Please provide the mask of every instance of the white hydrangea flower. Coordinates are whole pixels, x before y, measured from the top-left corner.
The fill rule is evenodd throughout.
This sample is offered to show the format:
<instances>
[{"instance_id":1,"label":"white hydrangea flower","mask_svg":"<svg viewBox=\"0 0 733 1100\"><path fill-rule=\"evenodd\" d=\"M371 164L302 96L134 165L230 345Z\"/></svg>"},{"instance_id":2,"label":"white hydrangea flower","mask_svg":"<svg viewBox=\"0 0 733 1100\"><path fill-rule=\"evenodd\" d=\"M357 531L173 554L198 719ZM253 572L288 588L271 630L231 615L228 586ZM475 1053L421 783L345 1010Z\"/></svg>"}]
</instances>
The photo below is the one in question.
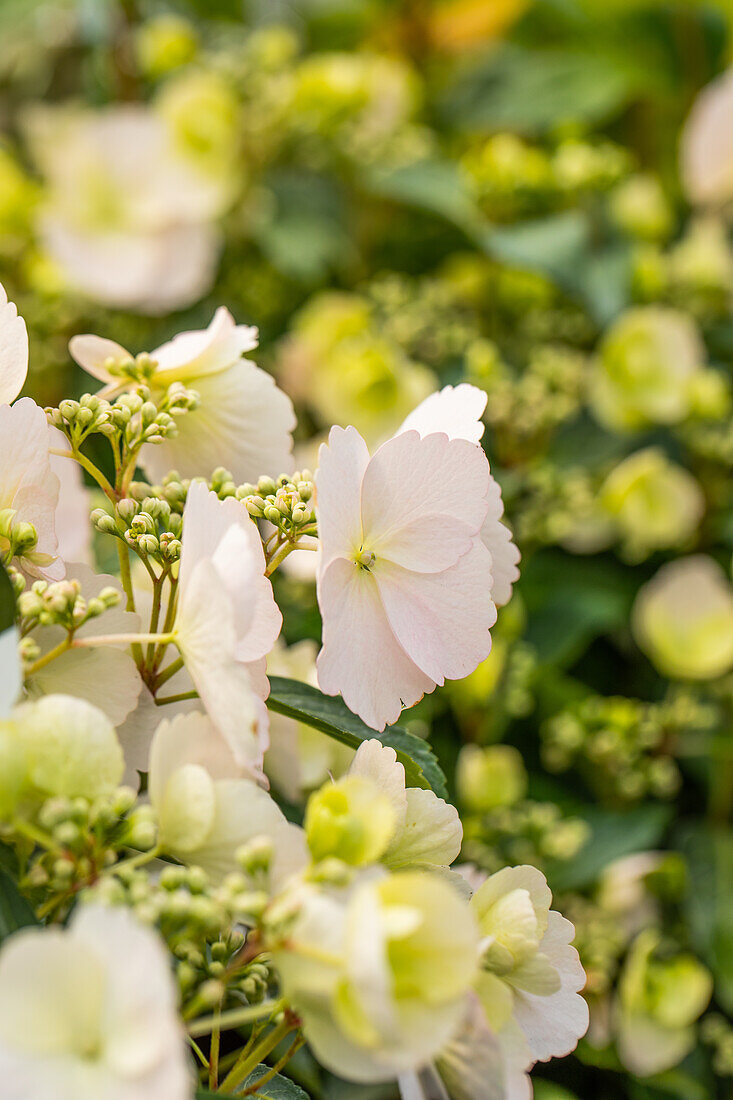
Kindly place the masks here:
<instances>
[{"instance_id":1,"label":"white hydrangea flower","mask_svg":"<svg viewBox=\"0 0 733 1100\"><path fill-rule=\"evenodd\" d=\"M66 563L74 562L92 565L92 530L90 522L91 502L89 491L85 488L80 466L75 460L53 453L59 451L70 453L68 441L61 431L49 425L50 470L59 478L59 496L55 514L55 526L59 556Z\"/></svg>"},{"instance_id":2,"label":"white hydrangea flower","mask_svg":"<svg viewBox=\"0 0 733 1100\"><path fill-rule=\"evenodd\" d=\"M59 480L51 468L49 452L49 433L45 412L29 398L22 398L12 405L0 404L0 512L9 509L15 513L11 520L13 524L22 522L32 524L37 534L37 544L33 550L23 554L18 564L24 573L30 577L57 580L64 578L65 568L58 552L58 545L55 529L55 518L59 497ZM8 548L8 542L0 536L0 553Z\"/></svg>"},{"instance_id":3,"label":"white hydrangea flower","mask_svg":"<svg viewBox=\"0 0 733 1100\"><path fill-rule=\"evenodd\" d=\"M237 868L235 856L238 849L256 837L265 836L272 842L273 854L269 871L270 889L279 889L289 877L301 869L307 861L302 830L288 822L270 795L250 779L245 777L230 748L206 716L192 713L161 722L154 736L150 754L148 789L159 823L159 837L163 850L184 862L201 866L216 882Z\"/></svg>"},{"instance_id":4,"label":"white hydrangea flower","mask_svg":"<svg viewBox=\"0 0 733 1100\"><path fill-rule=\"evenodd\" d=\"M270 581L266 578L264 553L257 529L243 504L232 497L222 501L200 481L190 486L184 513L178 589L178 604L173 631L177 645L207 713L231 747L238 761L258 773L267 743L267 717L263 702L269 692L265 661L280 632L282 616L274 600Z\"/></svg>"},{"instance_id":5,"label":"white hydrangea flower","mask_svg":"<svg viewBox=\"0 0 733 1100\"><path fill-rule=\"evenodd\" d=\"M147 106L125 105L99 110L81 110L74 108L35 108L27 114L27 131L32 153L46 182L46 199L39 210L39 228L42 241L70 284L94 300L115 307L160 314L189 305L204 294L213 280L221 239L212 219L219 214L217 194L208 181L175 151L167 126Z\"/></svg>"},{"instance_id":6,"label":"white hydrangea flower","mask_svg":"<svg viewBox=\"0 0 733 1100\"><path fill-rule=\"evenodd\" d=\"M461 1023L466 994L476 974L478 935L473 917L465 900L440 877L426 872L410 871L375 877L368 874L344 897L313 890L307 894L293 928L275 958L287 998L302 1018L305 1036L322 1064L347 1080L369 1082L388 1080L424 1065L445 1046Z\"/></svg>"},{"instance_id":7,"label":"white hydrangea flower","mask_svg":"<svg viewBox=\"0 0 733 1100\"><path fill-rule=\"evenodd\" d=\"M70 649L27 678L25 688L31 698L61 693L87 700L106 714L114 726L120 726L136 707L142 688L142 681L128 647L122 641L111 645L87 646ZM109 635L137 634L142 627L139 615L124 610L124 595L119 581L111 575L95 573L89 566L80 563L68 565L69 576L80 583L83 596L87 599L97 596L104 588L115 588L122 598L119 605L108 610L100 617L91 619L77 631L76 636L83 639ZM59 626L37 628L32 635L44 655L65 639L65 631Z\"/></svg>"},{"instance_id":8,"label":"white hydrangea flower","mask_svg":"<svg viewBox=\"0 0 733 1100\"><path fill-rule=\"evenodd\" d=\"M416 430L422 436L437 432L445 433L451 439L465 439L478 445L484 433L482 418L487 402L487 393L466 382L455 387L447 386L427 398L406 418L399 431ZM505 605L511 597L513 584L519 577L518 564L521 556L508 527L501 520L504 510L500 486L491 475L487 497L489 504L487 515L481 530L482 541L491 554L492 600L498 608Z\"/></svg>"},{"instance_id":9,"label":"white hydrangea flower","mask_svg":"<svg viewBox=\"0 0 733 1100\"><path fill-rule=\"evenodd\" d=\"M220 306L207 329L182 333L149 353L158 366L151 380L153 394L162 393L174 381L195 389L202 399L199 407L179 419L177 436L144 448L139 461L153 481L159 481L173 468L183 477L208 476L219 466L226 466L238 483L256 479L263 474L276 476L290 469L292 461L292 434L295 418L291 401L276 385L274 379L243 355L257 346L257 329L236 323L228 310ZM108 386L117 387L121 379L109 370L111 364L131 359L130 353L112 340L92 335L78 335L69 342L71 355L84 369Z\"/></svg>"},{"instance_id":10,"label":"white hydrangea flower","mask_svg":"<svg viewBox=\"0 0 733 1100\"><path fill-rule=\"evenodd\" d=\"M46 1096L64 1100L190 1100L193 1087L184 1035L177 1013L177 994L166 950L155 932L139 924L128 910L86 906L76 911L68 928L29 928L16 932L0 948L0 1075L5 1100L27 1100L31 1097Z\"/></svg>"},{"instance_id":11,"label":"white hydrangea flower","mask_svg":"<svg viewBox=\"0 0 733 1100\"><path fill-rule=\"evenodd\" d=\"M316 478L320 554L317 591L323 622L323 646L317 662L319 686L327 694L341 694L348 706L373 728L380 730L437 685L469 674L489 653L496 608L491 599L491 556L479 536L488 511L489 469L484 452L475 444L436 433L421 438L416 431L406 431L383 444L371 458L364 440L354 428L332 428L328 444L321 447Z\"/></svg>"},{"instance_id":12,"label":"white hydrangea flower","mask_svg":"<svg viewBox=\"0 0 733 1100\"><path fill-rule=\"evenodd\" d=\"M692 203L721 206L727 204L733 197L733 69L729 69L702 90L695 101L684 128L680 147L682 176L686 192Z\"/></svg>"}]
</instances>

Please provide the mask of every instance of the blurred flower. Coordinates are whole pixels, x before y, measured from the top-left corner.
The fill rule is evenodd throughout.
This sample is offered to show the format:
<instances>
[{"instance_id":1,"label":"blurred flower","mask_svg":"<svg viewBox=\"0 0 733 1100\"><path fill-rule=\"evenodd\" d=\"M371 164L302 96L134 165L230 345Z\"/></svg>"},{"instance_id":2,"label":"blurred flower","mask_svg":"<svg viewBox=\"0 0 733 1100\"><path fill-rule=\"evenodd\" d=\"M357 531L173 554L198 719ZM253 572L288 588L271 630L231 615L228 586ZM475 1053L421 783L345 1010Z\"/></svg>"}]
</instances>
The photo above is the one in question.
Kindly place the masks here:
<instances>
[{"instance_id":1,"label":"blurred flower","mask_svg":"<svg viewBox=\"0 0 733 1100\"><path fill-rule=\"evenodd\" d=\"M222 206L218 188L175 151L165 123L145 106L118 106L96 111L67 108L35 108L27 114L27 131L31 152L46 182L46 196L39 209L39 230L46 249L62 269L68 282L92 299L108 305L155 314L181 308L199 299L211 284L220 243L213 221Z\"/></svg>"},{"instance_id":2,"label":"blurred flower","mask_svg":"<svg viewBox=\"0 0 733 1100\"><path fill-rule=\"evenodd\" d=\"M161 722L154 736L150 753L148 790L159 821L159 842L163 851L184 862L200 866L215 882L238 870L236 852L254 838L265 837L272 843L267 879L271 889L281 886L286 878L307 862L302 830L288 822L270 795L250 779L245 777L230 748L205 715L192 713Z\"/></svg>"},{"instance_id":3,"label":"blurred flower","mask_svg":"<svg viewBox=\"0 0 733 1100\"><path fill-rule=\"evenodd\" d=\"M0 404L0 527L0 553L16 558L21 569L29 576L57 580L64 576L64 563L58 555L58 545L55 529L55 517L59 496L59 480L51 470L49 450L49 431L45 412L29 398L22 398L13 405Z\"/></svg>"},{"instance_id":4,"label":"blurred flower","mask_svg":"<svg viewBox=\"0 0 733 1100\"><path fill-rule=\"evenodd\" d=\"M621 182L611 194L609 201L611 214L616 222L626 233L643 240L658 241L667 239L674 227L674 213L658 178L648 174L636 174Z\"/></svg>"},{"instance_id":5,"label":"blurred flower","mask_svg":"<svg viewBox=\"0 0 733 1100\"><path fill-rule=\"evenodd\" d=\"M726 673L733 665L733 587L720 566L711 558L699 555L678 560L664 565L650 581L639 590L633 610L632 627L636 641L662 674L675 678L711 679Z\"/></svg>"},{"instance_id":6,"label":"blurred flower","mask_svg":"<svg viewBox=\"0 0 733 1100\"><path fill-rule=\"evenodd\" d=\"M283 617L274 601L270 582L264 575L265 563L261 540L254 523L243 504L232 497L222 501L201 482L194 482L190 487L183 516L183 530L178 587L178 604L173 632L188 671L210 718L224 737L238 762L259 773L267 742L265 709L262 702L270 690L266 675L266 657L279 634Z\"/></svg>"},{"instance_id":7,"label":"blurred flower","mask_svg":"<svg viewBox=\"0 0 733 1100\"><path fill-rule=\"evenodd\" d=\"M140 462L153 480L161 480L174 468L182 477L209 476L223 463L238 484L265 474L276 476L291 468L292 432L296 424L291 401L276 385L272 377L242 356L257 346L257 329L236 323L228 310L220 306L207 329L182 333L152 351L148 357L154 365L150 381L153 397L162 395L171 383L178 382L195 389L201 404L178 421L176 434L160 443L143 447ZM126 387L122 366L134 359L124 347L109 339L88 334L73 337L68 347L73 357L88 372L111 388Z\"/></svg>"},{"instance_id":8,"label":"blurred flower","mask_svg":"<svg viewBox=\"0 0 733 1100\"><path fill-rule=\"evenodd\" d=\"M308 725L272 712L269 721L270 743L264 758L264 770L274 787L290 801L296 803L331 777L338 779L346 770L353 756L353 750ZM267 659L267 675L284 676L317 687L316 666L317 644L308 638L288 647L278 641ZM309 558L315 558L315 554L309 553Z\"/></svg>"},{"instance_id":9,"label":"blurred flower","mask_svg":"<svg viewBox=\"0 0 733 1100\"><path fill-rule=\"evenodd\" d=\"M484 747L465 745L460 750L456 768L456 782L459 801L468 811L481 812L504 806L510 806L524 797L527 787L527 775L520 752L511 745L495 745Z\"/></svg>"},{"instance_id":10,"label":"blurred flower","mask_svg":"<svg viewBox=\"0 0 733 1100\"><path fill-rule=\"evenodd\" d=\"M318 599L323 619L323 645L317 664L319 685L326 694L341 694L349 707L374 729L381 729L446 678L460 678L475 668L488 654L496 610L489 594L491 559L479 535L486 516L490 474L485 456L477 445L436 433L421 439L417 432L408 431L387 442L370 458L366 444L355 429L332 428L328 444L321 447L317 477L317 513L321 546L318 580Z\"/></svg>"},{"instance_id":11,"label":"blurred flower","mask_svg":"<svg viewBox=\"0 0 733 1100\"><path fill-rule=\"evenodd\" d=\"M488 41L500 37L519 19L528 6L530 0L496 0L488 5L482 0L440 0L428 6L429 31L433 47L442 51L457 53L477 48Z\"/></svg>"},{"instance_id":12,"label":"blurred flower","mask_svg":"<svg viewBox=\"0 0 733 1100\"><path fill-rule=\"evenodd\" d=\"M475 976L478 944L476 927L468 906L453 886L431 873L411 871L359 881L345 899L314 892L308 895L283 948L274 952L286 996L303 1019L304 1032L316 1056L328 1068L352 1081L388 1081L400 1072L416 1069L435 1056L459 1027L467 993Z\"/></svg>"},{"instance_id":13,"label":"blurred flower","mask_svg":"<svg viewBox=\"0 0 733 1100\"><path fill-rule=\"evenodd\" d=\"M22 389L26 379L28 367L28 337L25 322L18 314L16 306L8 300L5 290L0 283L0 404L10 404L18 395Z\"/></svg>"},{"instance_id":14,"label":"blurred flower","mask_svg":"<svg viewBox=\"0 0 733 1100\"><path fill-rule=\"evenodd\" d=\"M619 983L616 1010L617 1039L619 1056L623 1064L638 1076L650 1076L677 1065L695 1045L694 1024L709 1002L713 988L712 975L692 954L678 954L671 957L654 956L661 940L657 930L649 929L640 933L628 954Z\"/></svg>"},{"instance_id":15,"label":"blurred flower","mask_svg":"<svg viewBox=\"0 0 733 1100\"><path fill-rule=\"evenodd\" d=\"M671 462L660 448L650 447L629 456L610 473L601 487L600 504L603 512L612 517L623 540L626 556L639 561L655 550L667 548L685 543L693 536L704 512L705 500L699 484L687 470Z\"/></svg>"},{"instance_id":16,"label":"blurred flower","mask_svg":"<svg viewBox=\"0 0 733 1100\"><path fill-rule=\"evenodd\" d=\"M289 393L310 404L327 424L355 425L370 443L375 444L394 432L409 411L435 389L435 376L428 368L409 358L399 346L387 338L376 324L368 302L356 294L328 291L313 297L297 316L293 331L284 343L280 359L281 374Z\"/></svg>"},{"instance_id":17,"label":"blurred flower","mask_svg":"<svg viewBox=\"0 0 733 1100\"><path fill-rule=\"evenodd\" d=\"M700 92L687 119L681 141L681 168L683 183L691 203L723 206L733 199L733 128L730 123L733 116L733 70L727 70Z\"/></svg>"},{"instance_id":18,"label":"blurred flower","mask_svg":"<svg viewBox=\"0 0 733 1100\"><path fill-rule=\"evenodd\" d=\"M651 424L671 424L682 420L688 413L690 406L690 388L704 364L705 349L693 318L668 308L647 306L628 310L603 335L595 362L590 394L593 411L601 423L614 430L636 430Z\"/></svg>"},{"instance_id":19,"label":"blurred flower","mask_svg":"<svg viewBox=\"0 0 733 1100\"><path fill-rule=\"evenodd\" d=\"M176 14L168 12L149 18L137 30L135 36L135 51L140 68L146 76L156 79L188 63L195 57L198 45L196 29L190 21Z\"/></svg>"},{"instance_id":20,"label":"blurred flower","mask_svg":"<svg viewBox=\"0 0 733 1100\"><path fill-rule=\"evenodd\" d=\"M68 927L21 929L4 942L0 955L0 1071L6 1100L24 1100L33 1095L53 1095L56 1100L153 1100L163 1095L169 1100L188 1100L193 1089L184 1034L177 1013L176 992L167 954L158 935L142 925L127 911L90 906L77 908Z\"/></svg>"}]
</instances>

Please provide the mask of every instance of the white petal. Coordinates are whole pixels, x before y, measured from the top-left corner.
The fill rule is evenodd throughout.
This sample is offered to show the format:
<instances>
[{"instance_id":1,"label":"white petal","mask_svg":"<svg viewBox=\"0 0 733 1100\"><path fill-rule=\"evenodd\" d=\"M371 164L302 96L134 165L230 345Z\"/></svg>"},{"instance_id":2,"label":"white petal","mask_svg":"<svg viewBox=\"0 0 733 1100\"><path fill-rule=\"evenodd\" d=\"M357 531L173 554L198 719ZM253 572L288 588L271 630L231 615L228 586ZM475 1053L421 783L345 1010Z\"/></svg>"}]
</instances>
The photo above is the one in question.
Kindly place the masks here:
<instances>
[{"instance_id":1,"label":"white petal","mask_svg":"<svg viewBox=\"0 0 733 1100\"><path fill-rule=\"evenodd\" d=\"M50 454L51 471L59 478L59 496L55 516L55 526L59 556L66 562L91 562L92 531L90 520L91 503L89 491L85 488L80 466L75 460ZM69 451L69 445L64 435L57 429L49 426L50 447L56 450Z\"/></svg>"},{"instance_id":2,"label":"white petal","mask_svg":"<svg viewBox=\"0 0 733 1100\"><path fill-rule=\"evenodd\" d=\"M514 1017L527 1038L534 1059L543 1061L570 1053L587 1030L589 1021L588 1005L578 992L585 986L585 975L576 950L569 945L575 931L572 924L555 911L550 911L547 929L540 947L559 971L561 982L561 990L548 996L539 996L516 990Z\"/></svg>"},{"instance_id":3,"label":"white petal","mask_svg":"<svg viewBox=\"0 0 733 1100\"><path fill-rule=\"evenodd\" d=\"M416 573L389 563L378 563L374 576L390 626L402 648L421 670L439 685L446 679L460 679L471 673L488 656L491 646L489 630L496 622L496 609L489 596L491 585L490 554L477 540L472 548L451 568L439 573Z\"/></svg>"},{"instance_id":4,"label":"white petal","mask_svg":"<svg viewBox=\"0 0 733 1100\"><path fill-rule=\"evenodd\" d=\"M320 547L319 576L323 574L333 559L338 556L351 557L362 541L361 508L360 504L362 481L369 462L369 455L366 443L353 426L346 429L334 427L329 434L328 443L320 446L316 479L317 497L316 501Z\"/></svg>"},{"instance_id":5,"label":"white petal","mask_svg":"<svg viewBox=\"0 0 733 1100\"><path fill-rule=\"evenodd\" d=\"M0 404L10 404L18 396L25 382L28 366L28 337L24 319L18 315L16 306L8 301L4 288L0 284Z\"/></svg>"},{"instance_id":6,"label":"white petal","mask_svg":"<svg viewBox=\"0 0 733 1100\"><path fill-rule=\"evenodd\" d=\"M73 336L69 342L69 351L73 359L89 374L101 381L112 384L119 382L119 378L109 372L105 365L109 359L119 362L124 362L132 358L131 354L123 347L113 340L91 334L80 334Z\"/></svg>"},{"instance_id":7,"label":"white petal","mask_svg":"<svg viewBox=\"0 0 733 1100\"><path fill-rule=\"evenodd\" d=\"M319 601L323 618L323 647L317 660L318 680L321 690L330 695L341 694L348 707L376 731L398 719L403 706L411 707L427 692L434 690L435 683L419 669L400 646L388 624L374 577L366 571L343 559L335 559L321 578Z\"/></svg>"},{"instance_id":8,"label":"white petal","mask_svg":"<svg viewBox=\"0 0 733 1100\"><path fill-rule=\"evenodd\" d=\"M215 374L193 378L188 383L200 396L201 402L198 408L177 419L178 435L158 445L146 445L141 454L140 464L154 481L159 481L173 468L183 477L209 477L215 468L223 466L231 472L236 483L255 481L262 475L276 476L292 470L292 432L295 426L295 418L291 401L278 387L271 376L248 360L239 360L227 369Z\"/></svg>"},{"instance_id":9,"label":"white petal","mask_svg":"<svg viewBox=\"0 0 733 1100\"><path fill-rule=\"evenodd\" d=\"M404 822L407 809L407 793L405 787L405 773L403 765L398 761L395 750L391 747L382 745L379 740L373 738L363 742L358 749L349 768L349 775L354 775L371 780L390 801L395 811L395 818L400 828Z\"/></svg>"},{"instance_id":10,"label":"white petal","mask_svg":"<svg viewBox=\"0 0 733 1100\"><path fill-rule=\"evenodd\" d=\"M0 633L0 719L6 717L19 697L22 686L22 676L21 665L18 652L19 636L16 627L12 626Z\"/></svg>"},{"instance_id":11,"label":"white petal","mask_svg":"<svg viewBox=\"0 0 733 1100\"><path fill-rule=\"evenodd\" d=\"M410 865L423 864L450 865L457 857L461 849L463 830L457 810L430 790L410 788L406 791L407 801L407 811L403 828L392 843L383 860L389 866L394 868Z\"/></svg>"},{"instance_id":12,"label":"white petal","mask_svg":"<svg viewBox=\"0 0 733 1100\"><path fill-rule=\"evenodd\" d=\"M168 781L175 772L187 765L196 765L204 768L212 779L229 778L243 774L229 746L208 717L199 711L160 720L150 748L150 755L148 788L154 805L162 800Z\"/></svg>"},{"instance_id":13,"label":"white petal","mask_svg":"<svg viewBox=\"0 0 733 1100\"><path fill-rule=\"evenodd\" d=\"M87 701L102 710L115 726L120 725L135 708L142 688L142 682L133 659L129 653L119 648L110 646L71 649L57 658L26 681L26 688L31 699L53 694L64 693Z\"/></svg>"},{"instance_id":14,"label":"white petal","mask_svg":"<svg viewBox=\"0 0 733 1100\"><path fill-rule=\"evenodd\" d=\"M722 205L733 196L733 129L730 122L733 117L733 72L729 69L702 90L695 101L683 131L681 146L682 173L687 195L693 203L712 203Z\"/></svg>"},{"instance_id":15,"label":"white petal","mask_svg":"<svg viewBox=\"0 0 733 1100\"><path fill-rule=\"evenodd\" d=\"M219 307L207 329L182 333L154 350L151 355L158 365L156 376L157 381L166 382L175 380L192 383L196 378L228 369L247 352L255 348L258 341L258 333L256 328L236 324L230 312L224 307Z\"/></svg>"},{"instance_id":16,"label":"white petal","mask_svg":"<svg viewBox=\"0 0 733 1100\"><path fill-rule=\"evenodd\" d=\"M487 393L468 383L462 383L455 387L447 386L440 391L430 395L408 415L396 434L400 434L410 430L415 430L422 436L440 432L445 434L451 439L464 439L477 444L482 438L484 431L484 425L481 419L487 404Z\"/></svg>"},{"instance_id":17,"label":"white petal","mask_svg":"<svg viewBox=\"0 0 733 1100\"><path fill-rule=\"evenodd\" d=\"M453 564L470 549L472 537L479 531L486 517L489 468L487 459L481 448L464 440L450 440L444 435L434 434L421 439L416 432L406 432L384 443L370 460L363 478L361 512L365 546L377 556L419 572L439 572Z\"/></svg>"}]
</instances>

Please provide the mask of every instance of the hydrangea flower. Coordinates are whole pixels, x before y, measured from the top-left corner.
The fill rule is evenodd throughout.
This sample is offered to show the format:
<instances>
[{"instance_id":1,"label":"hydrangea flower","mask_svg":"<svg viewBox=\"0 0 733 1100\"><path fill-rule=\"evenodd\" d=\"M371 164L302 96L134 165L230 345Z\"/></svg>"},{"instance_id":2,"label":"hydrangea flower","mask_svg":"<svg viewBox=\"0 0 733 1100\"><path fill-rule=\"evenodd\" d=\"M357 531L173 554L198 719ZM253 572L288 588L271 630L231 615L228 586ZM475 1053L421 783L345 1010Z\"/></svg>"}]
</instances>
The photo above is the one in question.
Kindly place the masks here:
<instances>
[{"instance_id":1,"label":"hydrangea flower","mask_svg":"<svg viewBox=\"0 0 733 1100\"><path fill-rule=\"evenodd\" d=\"M0 1072L5 1100L27 1100L32 1096L53 1096L55 1100L161 1100L189 1100L193 1087L184 1035L177 1013L177 996L166 950L155 932L139 924L128 910L88 906L77 909L68 928L23 928L5 941L0 952Z\"/></svg>"},{"instance_id":2,"label":"hydrangea flower","mask_svg":"<svg viewBox=\"0 0 733 1100\"><path fill-rule=\"evenodd\" d=\"M319 687L327 694L341 694L349 707L377 731L398 718L403 706L411 706L446 679L467 676L489 653L496 609L491 599L491 556L480 537L489 507L490 476L486 457L478 445L437 432L421 438L417 431L407 430L382 445L371 458L360 434L353 428L332 428L327 445L321 447L316 478L318 523L321 543L317 588L323 623L323 646L317 661Z\"/></svg>"},{"instance_id":3,"label":"hydrangea flower","mask_svg":"<svg viewBox=\"0 0 733 1100\"><path fill-rule=\"evenodd\" d=\"M265 573L264 553L257 529L243 504L232 497L222 501L201 482L191 484L184 511L178 587L178 603L173 633L187 669L210 718L229 744L237 760L258 772L267 743L265 709L261 701L267 697L266 657L278 637L283 620Z\"/></svg>"},{"instance_id":4,"label":"hydrangea flower","mask_svg":"<svg viewBox=\"0 0 733 1100\"><path fill-rule=\"evenodd\" d=\"M286 996L303 1019L303 1031L320 1062L335 1073L357 1082L384 1081L423 1065L445 1046L460 1025L466 996L476 973L478 933L469 907L453 886L431 873L413 871L360 880L346 897L313 890L308 894L283 947L274 953Z\"/></svg>"},{"instance_id":5,"label":"hydrangea flower","mask_svg":"<svg viewBox=\"0 0 733 1100\"><path fill-rule=\"evenodd\" d=\"M19 394L25 382L28 366L28 337L24 319L18 315L16 306L8 300L4 287L0 283L0 404L10 404Z\"/></svg>"},{"instance_id":6,"label":"hydrangea flower","mask_svg":"<svg viewBox=\"0 0 733 1100\"><path fill-rule=\"evenodd\" d=\"M703 89L695 101L684 128L681 144L681 166L683 182L690 201L696 204L723 206L733 197L733 131L731 125L733 118L733 70L729 69Z\"/></svg>"},{"instance_id":7,"label":"hydrangea flower","mask_svg":"<svg viewBox=\"0 0 733 1100\"><path fill-rule=\"evenodd\" d=\"M237 870L236 851L254 838L263 836L272 841L273 852L269 870L269 884L274 890L307 862L302 830L288 822L270 795L245 775L230 748L205 715L192 713L161 722L153 738L150 755L148 789L159 823L159 841L164 851L186 863L193 863L201 867L216 881Z\"/></svg>"},{"instance_id":8,"label":"hydrangea flower","mask_svg":"<svg viewBox=\"0 0 733 1100\"><path fill-rule=\"evenodd\" d=\"M177 434L161 443L144 447L139 461L154 482L174 468L183 477L207 476L223 464L239 483L267 474L275 476L290 468L295 417L290 399L277 387L272 377L242 356L257 346L257 329L236 323L228 310L220 306L207 329L181 333L149 354L157 365L150 383L154 394L164 392L171 383L179 382L196 389L202 404L177 422ZM114 341L94 335L78 335L69 342L71 355L86 371L110 387L125 386L114 366L132 359L131 353Z\"/></svg>"}]
</instances>

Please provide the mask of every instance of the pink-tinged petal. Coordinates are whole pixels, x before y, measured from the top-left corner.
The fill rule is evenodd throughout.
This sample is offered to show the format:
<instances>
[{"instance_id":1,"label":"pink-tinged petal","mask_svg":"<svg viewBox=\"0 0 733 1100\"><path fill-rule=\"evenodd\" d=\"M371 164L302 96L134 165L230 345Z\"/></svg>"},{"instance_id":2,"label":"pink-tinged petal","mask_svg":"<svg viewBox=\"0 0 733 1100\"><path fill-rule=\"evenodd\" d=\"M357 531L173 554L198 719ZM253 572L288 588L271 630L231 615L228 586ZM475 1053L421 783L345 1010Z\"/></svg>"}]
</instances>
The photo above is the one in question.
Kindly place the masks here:
<instances>
[{"instance_id":1,"label":"pink-tinged petal","mask_svg":"<svg viewBox=\"0 0 733 1100\"><path fill-rule=\"evenodd\" d=\"M0 509L13 508L17 513L13 522L28 522L34 526L38 537L36 549L20 563L24 572L30 576L54 580L63 579L65 572L64 562L59 558L54 523L59 494L59 481L50 466L48 425L44 411L29 398L22 398L13 405L0 405Z\"/></svg>"},{"instance_id":2,"label":"pink-tinged petal","mask_svg":"<svg viewBox=\"0 0 733 1100\"><path fill-rule=\"evenodd\" d=\"M173 468L184 477L210 476L214 469L222 465L232 473L235 482L256 481L263 473L274 477L292 471L292 434L296 421L291 399L278 388L273 378L249 360L239 358L226 370L193 378L188 383L200 396L200 406L178 419L176 436L156 445L146 445L141 452L140 464L154 481L159 481Z\"/></svg>"},{"instance_id":3,"label":"pink-tinged petal","mask_svg":"<svg viewBox=\"0 0 733 1100\"><path fill-rule=\"evenodd\" d=\"M491 558L485 547L477 540L472 549L451 568L439 574L415 573L386 562L377 564L374 575L390 627L402 648L421 670L439 685L446 679L460 679L468 675L488 656L491 646L490 629L496 621L496 609L490 597L491 581Z\"/></svg>"},{"instance_id":4,"label":"pink-tinged petal","mask_svg":"<svg viewBox=\"0 0 733 1100\"><path fill-rule=\"evenodd\" d=\"M60 484L58 503L55 514L55 525L59 556L66 562L87 562L91 560L92 543L90 517L91 506L90 495L85 487L79 464L73 459L50 454L50 465ZM64 435L57 429L49 426L50 449L69 452L69 444Z\"/></svg>"},{"instance_id":5,"label":"pink-tinged petal","mask_svg":"<svg viewBox=\"0 0 733 1100\"><path fill-rule=\"evenodd\" d=\"M374 577L368 572L339 557L332 562L321 579L319 600L323 619L323 645L317 661L318 681L321 690L330 695L341 695L349 708L373 729L380 730L399 718L403 706L411 707L436 684L413 663L398 643L387 622Z\"/></svg>"},{"instance_id":6,"label":"pink-tinged petal","mask_svg":"<svg viewBox=\"0 0 733 1100\"><path fill-rule=\"evenodd\" d=\"M114 383L119 382L119 378L109 371L106 365L110 359L116 363L124 362L132 358L131 354L121 345L110 339L90 334L81 334L72 337L69 343L69 351L73 359L89 374L101 381L108 383Z\"/></svg>"},{"instance_id":7,"label":"pink-tinged petal","mask_svg":"<svg viewBox=\"0 0 733 1100\"><path fill-rule=\"evenodd\" d=\"M188 577L186 585L179 590L179 603L175 626L177 645L207 713L228 743L240 764L247 766L256 774L261 767L263 754L267 746L260 701L254 693L247 668L235 659L236 635L229 596L211 560L205 559L197 563Z\"/></svg>"},{"instance_id":8,"label":"pink-tinged petal","mask_svg":"<svg viewBox=\"0 0 733 1100\"><path fill-rule=\"evenodd\" d=\"M158 363L157 374L165 376L165 381L179 380L185 382L212 373L217 373L230 367L247 352L254 349L258 342L258 330L253 327L236 324L230 312L224 307L219 307L207 329L181 333L152 352L151 356Z\"/></svg>"},{"instance_id":9,"label":"pink-tinged petal","mask_svg":"<svg viewBox=\"0 0 733 1100\"><path fill-rule=\"evenodd\" d=\"M412 430L417 431L421 437L435 433L444 433L451 439L464 439L477 445L484 434L484 425L481 419L487 404L487 393L468 383L462 383L455 387L449 385L428 397L408 415L396 434Z\"/></svg>"},{"instance_id":10,"label":"pink-tinged petal","mask_svg":"<svg viewBox=\"0 0 733 1100\"><path fill-rule=\"evenodd\" d=\"M402 434L382 445L371 459L363 478L361 510L365 546L378 557L420 572L439 572L454 564L471 546L472 536L478 532L486 516L489 475L488 461L480 447L462 440L450 440L443 434L434 434L421 439L416 431Z\"/></svg>"},{"instance_id":11,"label":"pink-tinged petal","mask_svg":"<svg viewBox=\"0 0 733 1100\"><path fill-rule=\"evenodd\" d=\"M28 337L24 319L18 315L16 306L8 300L4 288L0 284L0 404L10 404L19 394L25 382L28 366Z\"/></svg>"},{"instance_id":12,"label":"pink-tinged petal","mask_svg":"<svg viewBox=\"0 0 733 1100\"><path fill-rule=\"evenodd\" d=\"M489 510L481 530L481 540L491 554L493 583L491 594L493 600L497 607L504 606L511 597L513 584L519 579L518 563L521 559L520 551L514 542L511 531L501 520L504 510L500 487L491 476L488 496Z\"/></svg>"},{"instance_id":13,"label":"pink-tinged petal","mask_svg":"<svg viewBox=\"0 0 733 1100\"><path fill-rule=\"evenodd\" d=\"M695 101L683 131L681 143L681 164L683 181L688 198L694 203L723 205L733 197L733 80L733 70L729 69L703 89Z\"/></svg>"},{"instance_id":14,"label":"pink-tinged petal","mask_svg":"<svg viewBox=\"0 0 733 1100\"><path fill-rule=\"evenodd\" d=\"M369 462L369 453L366 443L354 427L343 429L335 426L330 432L327 444L322 444L319 451L316 485L317 490L316 505L320 544L319 575L323 574L333 559L340 556L350 557L360 548L362 537L360 502L362 481Z\"/></svg>"}]
</instances>

